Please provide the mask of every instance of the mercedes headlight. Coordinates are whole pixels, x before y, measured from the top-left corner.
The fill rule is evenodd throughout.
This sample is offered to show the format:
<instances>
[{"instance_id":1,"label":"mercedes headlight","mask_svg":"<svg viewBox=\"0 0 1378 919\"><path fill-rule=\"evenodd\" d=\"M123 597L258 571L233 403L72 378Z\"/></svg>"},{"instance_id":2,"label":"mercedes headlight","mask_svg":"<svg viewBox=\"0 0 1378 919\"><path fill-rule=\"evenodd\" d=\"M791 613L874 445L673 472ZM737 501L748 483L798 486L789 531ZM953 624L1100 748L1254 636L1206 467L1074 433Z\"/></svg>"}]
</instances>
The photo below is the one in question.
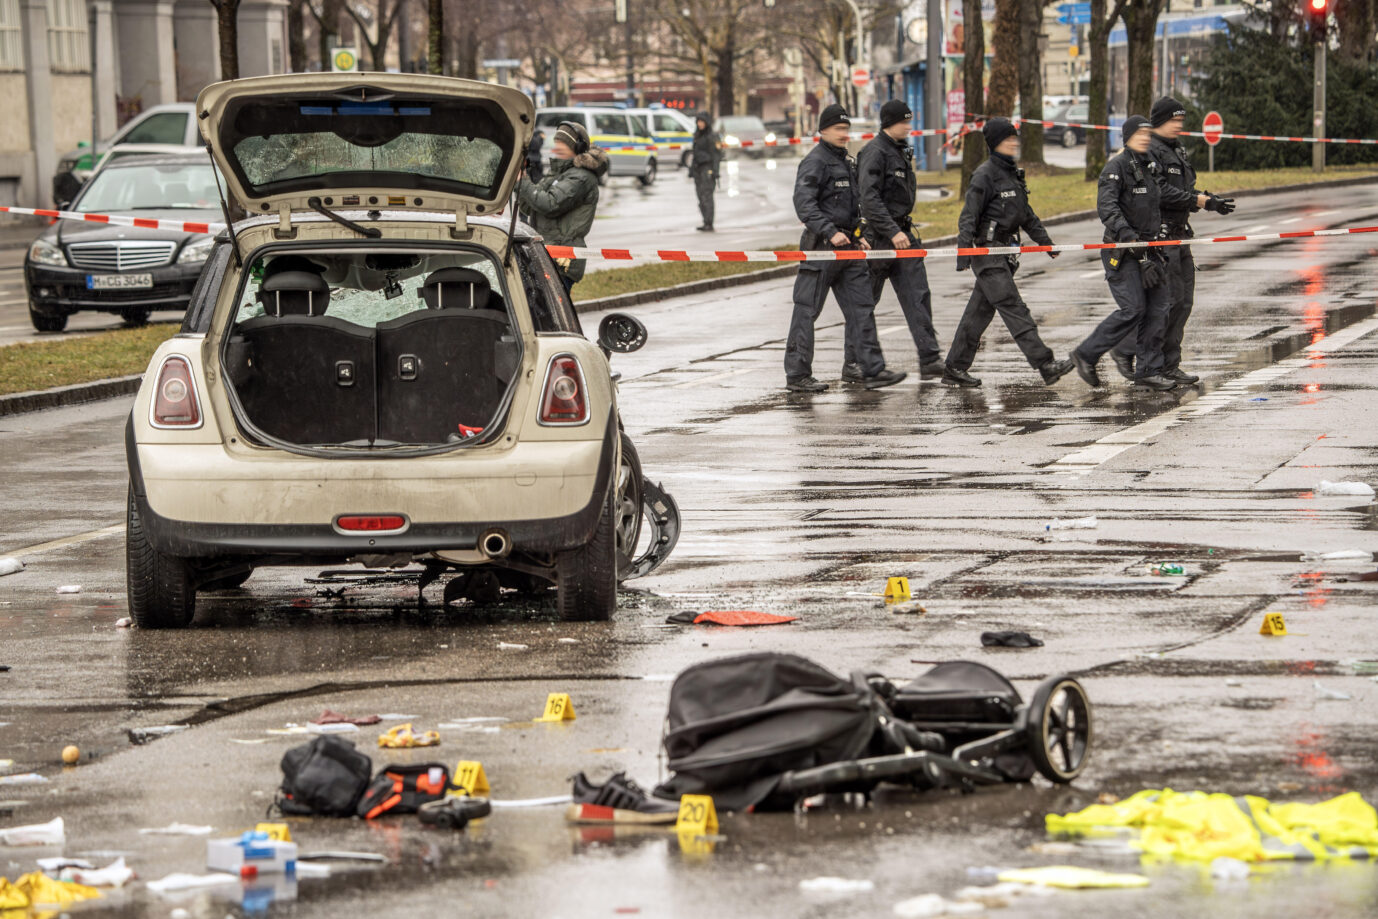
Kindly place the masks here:
<instances>
[{"instance_id":1,"label":"mercedes headlight","mask_svg":"<svg viewBox=\"0 0 1378 919\"><path fill-rule=\"evenodd\" d=\"M734 135L728 134L724 138L724 143L728 146L738 146L740 142L739 138Z\"/></svg>"},{"instance_id":2,"label":"mercedes headlight","mask_svg":"<svg viewBox=\"0 0 1378 919\"><path fill-rule=\"evenodd\" d=\"M771 132L766 134L764 139L768 143L773 143L778 139L775 133Z\"/></svg>"},{"instance_id":3,"label":"mercedes headlight","mask_svg":"<svg viewBox=\"0 0 1378 919\"><path fill-rule=\"evenodd\" d=\"M207 236L200 239L195 239L187 243L177 259L178 263L189 263L205 261L214 247L215 241L214 237Z\"/></svg>"},{"instance_id":4,"label":"mercedes headlight","mask_svg":"<svg viewBox=\"0 0 1378 919\"><path fill-rule=\"evenodd\" d=\"M60 248L40 238L32 244L29 253L29 260L33 263L41 265L66 267L69 263Z\"/></svg>"}]
</instances>

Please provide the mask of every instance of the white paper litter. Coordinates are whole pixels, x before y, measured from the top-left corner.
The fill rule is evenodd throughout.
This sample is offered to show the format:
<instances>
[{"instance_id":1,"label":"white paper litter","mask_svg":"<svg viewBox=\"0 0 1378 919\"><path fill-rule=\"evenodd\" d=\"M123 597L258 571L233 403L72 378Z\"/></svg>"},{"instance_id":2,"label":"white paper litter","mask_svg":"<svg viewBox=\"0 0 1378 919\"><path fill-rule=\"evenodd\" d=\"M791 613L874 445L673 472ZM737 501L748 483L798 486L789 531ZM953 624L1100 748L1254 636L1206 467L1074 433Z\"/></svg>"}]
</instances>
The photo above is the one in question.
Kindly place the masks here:
<instances>
[{"instance_id":1,"label":"white paper litter","mask_svg":"<svg viewBox=\"0 0 1378 919\"><path fill-rule=\"evenodd\" d=\"M1301 554L1301 561L1306 562L1324 561L1329 562L1344 562L1367 563L1373 560L1372 552L1363 550L1352 549L1327 552L1309 552Z\"/></svg>"},{"instance_id":2,"label":"white paper litter","mask_svg":"<svg viewBox=\"0 0 1378 919\"><path fill-rule=\"evenodd\" d=\"M1249 864L1237 859L1226 857L1218 857L1211 862L1210 869L1212 879L1235 880L1247 879L1250 875L1251 869Z\"/></svg>"},{"instance_id":3,"label":"white paper litter","mask_svg":"<svg viewBox=\"0 0 1378 919\"><path fill-rule=\"evenodd\" d=\"M851 879L828 876L821 876L800 881L798 886L801 891L807 893L834 893L838 894L867 892L874 889L874 882L868 879Z\"/></svg>"},{"instance_id":4,"label":"white paper litter","mask_svg":"<svg viewBox=\"0 0 1378 919\"><path fill-rule=\"evenodd\" d=\"M241 881L237 876L226 873L214 873L199 875L180 873L172 873L161 879L148 882L146 886L150 890L160 895L170 893L218 886L228 884L237 884Z\"/></svg>"},{"instance_id":5,"label":"white paper litter","mask_svg":"<svg viewBox=\"0 0 1378 919\"><path fill-rule=\"evenodd\" d=\"M306 862L299 860L295 862L295 871L297 879L308 878L326 878L330 876L331 872L331 867L327 864L320 864L312 862Z\"/></svg>"},{"instance_id":6,"label":"white paper litter","mask_svg":"<svg viewBox=\"0 0 1378 919\"><path fill-rule=\"evenodd\" d=\"M188 836L207 836L215 829L211 826L192 825L174 822L165 827L153 828L141 828L138 832L142 835L165 835Z\"/></svg>"},{"instance_id":7,"label":"white paper litter","mask_svg":"<svg viewBox=\"0 0 1378 919\"><path fill-rule=\"evenodd\" d=\"M48 783L48 779L40 774L34 773L21 773L10 775L0 776L0 785L19 785L42 784Z\"/></svg>"},{"instance_id":8,"label":"white paper litter","mask_svg":"<svg viewBox=\"0 0 1378 919\"><path fill-rule=\"evenodd\" d=\"M989 906L991 901L997 899L1010 899L1022 897L1054 896L1058 889L1045 886L1007 882L989 885L964 887L954 894L953 899L959 901L975 901Z\"/></svg>"},{"instance_id":9,"label":"white paper litter","mask_svg":"<svg viewBox=\"0 0 1378 919\"><path fill-rule=\"evenodd\" d=\"M566 638L562 637L557 639L557 643L568 644L579 644L581 640L574 638Z\"/></svg>"},{"instance_id":10,"label":"white paper litter","mask_svg":"<svg viewBox=\"0 0 1378 919\"><path fill-rule=\"evenodd\" d=\"M1343 482L1333 482L1322 480L1315 492L1319 495L1346 496L1358 496L1373 497L1375 493L1374 489L1366 483L1349 481Z\"/></svg>"},{"instance_id":11,"label":"white paper litter","mask_svg":"<svg viewBox=\"0 0 1378 919\"><path fill-rule=\"evenodd\" d=\"M94 887L107 887L118 888L129 882L135 874L127 866L123 857L102 869L72 867L64 868L60 873L58 879Z\"/></svg>"},{"instance_id":12,"label":"white paper litter","mask_svg":"<svg viewBox=\"0 0 1378 919\"><path fill-rule=\"evenodd\" d=\"M539 798L502 800L490 800L490 804L493 809L514 808L527 808L569 804L572 799L569 794Z\"/></svg>"},{"instance_id":13,"label":"white paper litter","mask_svg":"<svg viewBox=\"0 0 1378 919\"><path fill-rule=\"evenodd\" d=\"M1092 529L1098 527L1098 519L1094 516L1075 518L1066 520L1060 519L1056 519L1045 525L1045 530L1072 529Z\"/></svg>"},{"instance_id":14,"label":"white paper litter","mask_svg":"<svg viewBox=\"0 0 1378 919\"><path fill-rule=\"evenodd\" d=\"M133 625L133 621L131 617L123 617L116 620L114 627L118 629L131 628Z\"/></svg>"},{"instance_id":15,"label":"white paper litter","mask_svg":"<svg viewBox=\"0 0 1378 919\"><path fill-rule=\"evenodd\" d=\"M318 735L333 734L356 733L360 730L359 726L351 723L330 723L326 724L307 724L307 732Z\"/></svg>"},{"instance_id":16,"label":"white paper litter","mask_svg":"<svg viewBox=\"0 0 1378 919\"><path fill-rule=\"evenodd\" d=\"M471 724L494 723L504 723L510 720L502 716L471 716L467 717L448 719L447 723L452 724Z\"/></svg>"},{"instance_id":17,"label":"white paper litter","mask_svg":"<svg viewBox=\"0 0 1378 919\"><path fill-rule=\"evenodd\" d=\"M402 722L419 720L422 716L411 714L387 713L379 716L380 720L385 722L392 721L402 721Z\"/></svg>"},{"instance_id":18,"label":"white paper litter","mask_svg":"<svg viewBox=\"0 0 1378 919\"><path fill-rule=\"evenodd\" d=\"M65 585L57 587L56 592L58 594L75 594L80 593L82 589L80 585Z\"/></svg>"},{"instance_id":19,"label":"white paper litter","mask_svg":"<svg viewBox=\"0 0 1378 919\"><path fill-rule=\"evenodd\" d=\"M1318 680L1313 682L1314 687L1318 698L1326 700L1347 701L1353 699L1350 694L1325 688Z\"/></svg>"},{"instance_id":20,"label":"white paper litter","mask_svg":"<svg viewBox=\"0 0 1378 919\"><path fill-rule=\"evenodd\" d=\"M20 826L0 830L0 844L17 847L30 846L62 845L65 841L64 819L59 817L46 823Z\"/></svg>"},{"instance_id":21,"label":"white paper litter","mask_svg":"<svg viewBox=\"0 0 1378 919\"><path fill-rule=\"evenodd\" d=\"M892 908L892 912L903 919L927 919L933 917L956 915L967 915L984 912L986 908L981 902L955 902L933 892L898 902Z\"/></svg>"},{"instance_id":22,"label":"white paper litter","mask_svg":"<svg viewBox=\"0 0 1378 919\"><path fill-rule=\"evenodd\" d=\"M498 650L519 651L529 650L529 645L525 644L517 643L499 642L497 646Z\"/></svg>"},{"instance_id":23,"label":"white paper litter","mask_svg":"<svg viewBox=\"0 0 1378 919\"><path fill-rule=\"evenodd\" d=\"M87 869L94 869L96 865L84 859L60 857L45 857L34 860L40 869L46 874L51 874L64 868L71 867Z\"/></svg>"},{"instance_id":24,"label":"white paper litter","mask_svg":"<svg viewBox=\"0 0 1378 919\"><path fill-rule=\"evenodd\" d=\"M490 725L483 725L464 723L445 723L443 722L437 725L438 730L459 732L464 733L497 734L501 732L501 728Z\"/></svg>"},{"instance_id":25,"label":"white paper litter","mask_svg":"<svg viewBox=\"0 0 1378 919\"><path fill-rule=\"evenodd\" d=\"M24 569L24 565L22 561L12 557L0 558L0 576L16 573Z\"/></svg>"}]
</instances>

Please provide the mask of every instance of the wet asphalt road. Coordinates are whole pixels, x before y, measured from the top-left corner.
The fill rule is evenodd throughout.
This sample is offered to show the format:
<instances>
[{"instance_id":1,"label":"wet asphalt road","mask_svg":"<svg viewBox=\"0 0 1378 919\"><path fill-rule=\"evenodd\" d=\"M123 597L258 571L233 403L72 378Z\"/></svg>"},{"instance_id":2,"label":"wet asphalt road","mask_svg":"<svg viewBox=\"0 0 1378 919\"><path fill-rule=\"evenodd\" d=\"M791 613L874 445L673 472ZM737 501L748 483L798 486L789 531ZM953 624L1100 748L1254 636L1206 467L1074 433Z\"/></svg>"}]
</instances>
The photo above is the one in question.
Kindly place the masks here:
<instances>
[{"instance_id":1,"label":"wet asphalt road","mask_svg":"<svg viewBox=\"0 0 1378 919\"><path fill-rule=\"evenodd\" d=\"M460 836L421 829L414 820L293 822L303 849L362 849L386 855L385 867L353 867L279 891L271 915L506 916L890 916L892 903L927 891L952 895L973 867L1072 863L1148 873L1151 888L1025 898L990 915L1364 916L1378 899L1378 873L1367 863L1280 867L1245 883L1213 881L1200 865L1144 865L1125 855L1039 853L1043 815L1162 785L1311 801L1350 789L1378 799L1378 687L1352 661L1378 658L1377 585L1340 580L1366 568L1300 562L1303 550L1374 549L1375 506L1365 499L1317 497L1321 479L1374 481L1378 282L1371 238L1204 248L1186 366L1205 377L1199 388L1163 395L1130 392L1121 380L1095 393L1072 377L1044 388L997 324L972 369L987 385L961 392L914 380L874 394L840 386L841 315L824 311L816 370L834 389L815 398L780 390L790 283L772 282L637 309L652 335L645 351L621 358L623 414L649 474L679 498L686 532L668 565L627 592L615 623L564 625L541 605L441 609L438 585L419 609L410 583L358 584L330 597L313 570L260 570L242 590L203 596L195 628L175 634L114 629L124 611L122 426L128 400L0 419L0 466L6 470L0 555L20 555L29 568L0 582L0 756L51 778L49 785L0 788L0 827L65 817L68 854L125 852L144 879L204 868L202 840L138 835L136 829L186 821L232 835L260 820L278 780L281 753L302 738L266 734L322 710L410 714L419 729L484 715L506 723L442 730L442 747L382 756L368 727L357 738L381 761L482 760L500 800L560 794L578 769L600 778L623 767L648 785L658 778L657 746L671 676L695 661L760 648L799 652L839 672L863 667L906 678L933 661L966 658L1001 668L1027 694L1047 674L1080 673L1099 718L1092 765L1072 787L1006 786L973 794L885 794L869 809L729 817L712 855L685 854L671 835L568 830L558 808L502 811ZM1051 347L1063 356L1107 310L1108 295L1090 257L1026 260L1022 287ZM1378 220L1378 186L1244 199L1233 217L1199 222L1200 233L1298 229ZM262 895L235 887L171 903L135 886L106 915L243 914ZM793 613L800 622L760 630L665 627L669 611L714 608ZM969 275L931 265L939 337L948 341L969 290ZM893 294L877 316L891 366L917 370ZM801 894L797 882L820 874L873 879L876 890L837 901ZM873 598L889 575L907 575L928 613L896 616ZM980 631L1024 628L1048 642L1033 650L982 650ZM579 718L564 725L530 724L549 691L569 691ZM57 850L0 850L0 873L15 874ZM127 729L190 722L190 730L136 748ZM1270 639L1256 634L1264 611L1282 612L1293 635ZM1096 514L1093 530L1045 531L1047 521ZM1171 559L1187 566L1185 578L1152 578L1146 565ZM1098 239L1094 226L1055 227L1056 241ZM87 752L82 765L63 771L57 755L70 742ZM1353 700L1323 699L1315 683Z\"/></svg>"}]
</instances>

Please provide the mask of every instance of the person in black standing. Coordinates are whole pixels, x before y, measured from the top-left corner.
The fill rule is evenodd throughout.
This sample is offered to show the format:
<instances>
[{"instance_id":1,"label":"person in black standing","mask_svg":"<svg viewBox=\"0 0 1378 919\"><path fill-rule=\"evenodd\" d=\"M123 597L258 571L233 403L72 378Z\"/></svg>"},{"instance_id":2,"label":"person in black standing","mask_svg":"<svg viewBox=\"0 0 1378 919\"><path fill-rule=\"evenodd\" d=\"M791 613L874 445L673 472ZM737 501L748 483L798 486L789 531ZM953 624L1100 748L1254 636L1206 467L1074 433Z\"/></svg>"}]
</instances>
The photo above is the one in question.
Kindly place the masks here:
<instances>
[{"instance_id":1,"label":"person in black standing","mask_svg":"<svg viewBox=\"0 0 1378 919\"><path fill-rule=\"evenodd\" d=\"M525 153L526 176L533 182L540 182L544 173L544 166L542 157L544 134L540 129L536 129Z\"/></svg>"},{"instance_id":2,"label":"person in black standing","mask_svg":"<svg viewBox=\"0 0 1378 919\"><path fill-rule=\"evenodd\" d=\"M699 207L703 223L695 229L704 232L713 232L715 215L714 198L722 155L717 136L711 129L709 117L705 112L698 112L695 117L696 127L691 150L690 173L695 183Z\"/></svg>"},{"instance_id":3,"label":"person in black standing","mask_svg":"<svg viewBox=\"0 0 1378 919\"><path fill-rule=\"evenodd\" d=\"M1013 277L1018 263L1017 257L1006 255L958 256L957 271L975 270L975 287L961 319L946 360L942 383L949 386L978 387L982 382L968 373L983 335L997 311L1030 365L1039 371L1045 384L1052 385L1073 368L1070 360L1058 360L1041 339L1033 316L1020 296ZM994 117L981 128L991 157L974 171L959 220L958 241L959 248L1020 246L1019 231L1022 227L1039 246L1053 243L1029 203L1023 170L1017 167L1019 144L1018 132L1007 118Z\"/></svg>"},{"instance_id":4,"label":"person in black standing","mask_svg":"<svg viewBox=\"0 0 1378 919\"><path fill-rule=\"evenodd\" d=\"M889 100L880 109L881 132L862 149L858 157L862 215L866 222L866 238L872 250L920 248L922 242L910 216L916 201L916 183L912 150L908 142L913 123L911 110L902 100ZM939 379L945 370L932 320L931 294L923 258L897 258L868 261L873 301L877 302L888 278L895 291L917 349L922 379ZM855 362L854 347L849 341L842 376L844 382L862 382L863 374Z\"/></svg>"},{"instance_id":5,"label":"person in black standing","mask_svg":"<svg viewBox=\"0 0 1378 919\"><path fill-rule=\"evenodd\" d=\"M1186 112L1184 106L1173 97L1162 97L1153 104L1149 117L1152 133L1149 154L1159 167L1160 207L1163 224L1169 239L1189 239L1195 236L1189 222L1192 213L1203 209L1227 215L1236 209L1233 200L1195 189L1196 175L1185 149L1178 139L1184 127ZM1190 245L1165 248L1170 301L1163 346L1163 375L1180 384L1190 385L1199 381L1199 377L1180 369L1181 349L1185 327L1193 309L1196 268ZM1132 381L1136 343L1134 335L1128 335L1112 350L1111 355L1121 375Z\"/></svg>"},{"instance_id":6,"label":"person in black standing","mask_svg":"<svg viewBox=\"0 0 1378 919\"><path fill-rule=\"evenodd\" d=\"M1133 383L1136 388L1165 391L1175 388L1176 382L1164 375L1163 341L1169 302L1165 247L1136 247L1100 250L1106 278L1117 307L1071 354L1079 376L1092 387L1102 386L1096 366L1100 358L1128 335L1135 336L1136 347ZM1156 164L1148 154L1151 136L1148 119L1132 114L1121 126L1125 147L1107 163L1099 177L1097 211L1105 228L1103 241L1120 243L1164 238Z\"/></svg>"},{"instance_id":7,"label":"person in black standing","mask_svg":"<svg viewBox=\"0 0 1378 919\"><path fill-rule=\"evenodd\" d=\"M866 389L877 389L895 384L907 377L905 373L886 370L873 316L873 302L866 264L856 259L831 261L805 261L800 264L793 294L794 303L784 362L788 391L814 393L826 391L829 386L813 377L814 326L830 290L834 293L845 318L847 340L853 344ZM869 248L867 241L859 236L861 218L856 162L846 151L850 118L841 104L830 104L820 115L819 127L820 143L800 161L792 198L797 216L805 225L800 244L802 250Z\"/></svg>"}]
</instances>

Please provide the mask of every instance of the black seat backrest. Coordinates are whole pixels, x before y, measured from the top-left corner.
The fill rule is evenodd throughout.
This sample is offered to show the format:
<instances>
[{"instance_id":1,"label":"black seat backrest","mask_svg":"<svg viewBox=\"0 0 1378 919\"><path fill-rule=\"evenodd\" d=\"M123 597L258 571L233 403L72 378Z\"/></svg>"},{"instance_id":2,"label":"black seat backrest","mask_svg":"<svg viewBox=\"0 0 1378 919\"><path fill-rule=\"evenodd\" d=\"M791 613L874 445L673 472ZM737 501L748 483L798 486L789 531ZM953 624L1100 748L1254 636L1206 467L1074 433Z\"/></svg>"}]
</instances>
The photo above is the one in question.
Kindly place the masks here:
<instances>
[{"instance_id":1,"label":"black seat backrest","mask_svg":"<svg viewBox=\"0 0 1378 919\"><path fill-rule=\"evenodd\" d=\"M300 316L323 316L327 310L330 298L330 287L320 274L308 271L286 270L273 274L263 282L256 296L257 301L264 307L265 313L268 317Z\"/></svg>"},{"instance_id":2,"label":"black seat backrest","mask_svg":"<svg viewBox=\"0 0 1378 919\"><path fill-rule=\"evenodd\" d=\"M515 346L515 337L504 314L485 309L445 309L418 311L380 324L377 328L378 342L379 439L408 443L442 443L462 425L476 428L490 424L516 367L507 367L508 379L499 376L499 354Z\"/></svg>"},{"instance_id":3,"label":"black seat backrest","mask_svg":"<svg viewBox=\"0 0 1378 919\"><path fill-rule=\"evenodd\" d=\"M376 332L335 317L295 315L269 315L242 322L231 342L231 358L244 364L227 369L249 419L267 435L295 444L332 444L371 440L375 437L377 397L376 364Z\"/></svg>"},{"instance_id":4,"label":"black seat backrest","mask_svg":"<svg viewBox=\"0 0 1378 919\"><path fill-rule=\"evenodd\" d=\"M477 270L452 267L440 269L430 274L418 292L419 297L432 309L484 309L487 305L492 287L486 276Z\"/></svg>"}]
</instances>

